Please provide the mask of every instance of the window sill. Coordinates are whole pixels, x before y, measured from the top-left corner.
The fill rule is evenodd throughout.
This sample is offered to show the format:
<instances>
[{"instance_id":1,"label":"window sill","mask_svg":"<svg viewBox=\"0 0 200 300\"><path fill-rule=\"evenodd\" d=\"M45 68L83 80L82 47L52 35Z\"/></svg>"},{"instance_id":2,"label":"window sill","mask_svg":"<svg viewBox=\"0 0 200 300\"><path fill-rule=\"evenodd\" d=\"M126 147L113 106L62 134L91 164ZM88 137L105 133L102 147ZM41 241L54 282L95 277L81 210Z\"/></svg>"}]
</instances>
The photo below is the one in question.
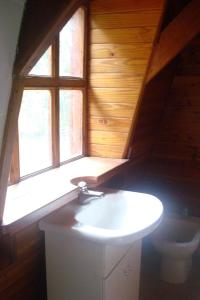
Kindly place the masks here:
<instances>
[{"instance_id":1,"label":"window sill","mask_svg":"<svg viewBox=\"0 0 200 300\"><path fill-rule=\"evenodd\" d=\"M125 159L97 158L99 157L85 157L64 165L59 168L53 169L44 173L25 180L15 185L8 187L2 225L1 225L3 233L8 233L12 234L37 221L43 217L78 197L78 189L76 185L79 181L84 180L91 186L94 187L99 185L118 173L122 166L129 161Z\"/></svg>"}]
</instances>

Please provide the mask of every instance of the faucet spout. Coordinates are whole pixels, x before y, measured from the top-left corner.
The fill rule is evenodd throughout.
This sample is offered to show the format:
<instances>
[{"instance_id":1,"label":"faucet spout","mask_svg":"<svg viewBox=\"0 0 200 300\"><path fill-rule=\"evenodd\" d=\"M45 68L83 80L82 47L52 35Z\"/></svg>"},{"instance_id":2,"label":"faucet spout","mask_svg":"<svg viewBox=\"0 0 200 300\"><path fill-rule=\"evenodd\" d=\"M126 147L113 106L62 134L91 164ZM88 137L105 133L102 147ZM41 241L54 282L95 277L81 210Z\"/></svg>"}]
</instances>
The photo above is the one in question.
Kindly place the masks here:
<instances>
[{"instance_id":1,"label":"faucet spout","mask_svg":"<svg viewBox=\"0 0 200 300\"><path fill-rule=\"evenodd\" d=\"M89 202L94 198L98 198L103 196L104 194L103 192L99 191L97 191L89 190L87 186L87 183L83 181L82 181L78 183L79 191L79 200L80 204L85 204Z\"/></svg>"}]
</instances>

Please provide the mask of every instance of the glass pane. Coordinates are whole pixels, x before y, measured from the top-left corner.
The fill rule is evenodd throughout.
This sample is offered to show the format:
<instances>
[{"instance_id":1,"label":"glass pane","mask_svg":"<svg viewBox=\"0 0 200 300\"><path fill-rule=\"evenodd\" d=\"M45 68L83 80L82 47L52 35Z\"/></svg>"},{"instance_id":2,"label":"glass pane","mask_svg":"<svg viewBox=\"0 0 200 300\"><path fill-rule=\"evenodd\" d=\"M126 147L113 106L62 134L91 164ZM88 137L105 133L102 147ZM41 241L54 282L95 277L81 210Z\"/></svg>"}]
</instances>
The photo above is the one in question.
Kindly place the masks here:
<instances>
[{"instance_id":1,"label":"glass pane","mask_svg":"<svg viewBox=\"0 0 200 300\"><path fill-rule=\"evenodd\" d=\"M47 76L51 76L52 74L52 69L51 65L52 57L51 45L47 50L41 57L29 73L29 75Z\"/></svg>"},{"instance_id":2,"label":"glass pane","mask_svg":"<svg viewBox=\"0 0 200 300\"><path fill-rule=\"evenodd\" d=\"M84 41L84 10L80 7L64 27L60 33L60 60L59 62L60 76L64 76L83 77L83 63Z\"/></svg>"},{"instance_id":3,"label":"glass pane","mask_svg":"<svg viewBox=\"0 0 200 300\"><path fill-rule=\"evenodd\" d=\"M60 90L60 161L62 162L82 154L82 124L83 98L82 91L76 90Z\"/></svg>"},{"instance_id":4,"label":"glass pane","mask_svg":"<svg viewBox=\"0 0 200 300\"><path fill-rule=\"evenodd\" d=\"M51 166L52 162L51 139L51 94L49 90L25 90L23 94L22 102L19 117L18 123L19 129L19 140L20 162L20 175L23 176L43 169L47 167Z\"/></svg>"}]
</instances>

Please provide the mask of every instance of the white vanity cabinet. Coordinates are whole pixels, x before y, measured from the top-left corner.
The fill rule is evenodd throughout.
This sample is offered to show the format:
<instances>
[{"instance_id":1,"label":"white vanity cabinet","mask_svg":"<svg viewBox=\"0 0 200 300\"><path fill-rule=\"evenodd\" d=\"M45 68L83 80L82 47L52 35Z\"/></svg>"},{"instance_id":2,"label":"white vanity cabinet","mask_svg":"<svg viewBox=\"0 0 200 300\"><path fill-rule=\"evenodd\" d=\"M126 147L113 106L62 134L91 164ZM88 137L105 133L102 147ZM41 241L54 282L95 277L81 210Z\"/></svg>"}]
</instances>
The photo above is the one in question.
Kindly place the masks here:
<instances>
[{"instance_id":1,"label":"white vanity cabinet","mask_svg":"<svg viewBox=\"0 0 200 300\"><path fill-rule=\"evenodd\" d=\"M48 300L138 300L140 268L141 240L136 241L132 244L113 245L109 245L98 243L84 239L66 236L66 234L57 232L45 231L46 263Z\"/></svg>"},{"instance_id":2,"label":"white vanity cabinet","mask_svg":"<svg viewBox=\"0 0 200 300\"><path fill-rule=\"evenodd\" d=\"M151 195L140 193L117 190L113 190L104 188L104 195L84 206L80 206L76 201L64 207L54 214L39 222L40 229L45 231L46 262L47 280L48 300L138 300L139 296L140 258L141 254L141 241L143 237L151 233L161 223L163 212L163 206L159 199Z\"/></svg>"},{"instance_id":3,"label":"white vanity cabinet","mask_svg":"<svg viewBox=\"0 0 200 300\"><path fill-rule=\"evenodd\" d=\"M135 300L139 299L139 288L140 270L140 266L141 240L135 242L131 247L123 258L119 262L112 271L107 278L103 279L103 300Z\"/></svg>"}]
</instances>

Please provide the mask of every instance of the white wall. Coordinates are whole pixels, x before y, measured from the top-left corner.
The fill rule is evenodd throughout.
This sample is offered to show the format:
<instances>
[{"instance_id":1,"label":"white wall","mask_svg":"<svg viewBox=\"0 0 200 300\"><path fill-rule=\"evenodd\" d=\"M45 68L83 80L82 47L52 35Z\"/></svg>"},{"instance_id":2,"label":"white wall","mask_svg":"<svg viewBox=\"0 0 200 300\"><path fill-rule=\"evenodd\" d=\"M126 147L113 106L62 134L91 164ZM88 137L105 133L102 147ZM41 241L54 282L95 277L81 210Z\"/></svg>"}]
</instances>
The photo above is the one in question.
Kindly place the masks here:
<instances>
[{"instance_id":1,"label":"white wall","mask_svg":"<svg viewBox=\"0 0 200 300\"><path fill-rule=\"evenodd\" d=\"M7 111L11 87L12 79L12 70L15 57L17 41L23 12L25 0L0 0L0 150L1 148L2 140Z\"/></svg>"}]
</instances>

